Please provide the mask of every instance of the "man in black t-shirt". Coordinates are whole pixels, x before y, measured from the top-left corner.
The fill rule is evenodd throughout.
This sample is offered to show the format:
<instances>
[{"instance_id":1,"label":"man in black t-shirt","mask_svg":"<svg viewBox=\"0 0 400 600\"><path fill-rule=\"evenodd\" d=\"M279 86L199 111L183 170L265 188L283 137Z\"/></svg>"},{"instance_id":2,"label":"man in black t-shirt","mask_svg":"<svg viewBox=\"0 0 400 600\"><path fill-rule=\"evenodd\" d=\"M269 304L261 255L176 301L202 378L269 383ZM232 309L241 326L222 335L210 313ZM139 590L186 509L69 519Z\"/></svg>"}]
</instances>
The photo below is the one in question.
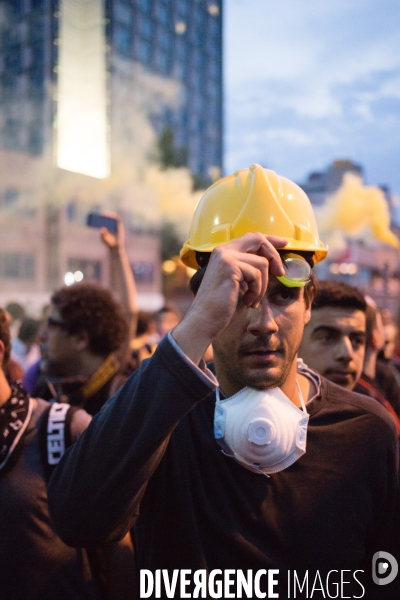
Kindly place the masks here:
<instances>
[{"instance_id":1,"label":"man in black t-shirt","mask_svg":"<svg viewBox=\"0 0 400 600\"><path fill-rule=\"evenodd\" d=\"M327 254L319 237L309 199L297 185L255 164L215 183L206 191L195 212L190 235L181 252L183 263L197 269L191 284L196 296L184 319L161 341L154 353L106 405L55 472L50 485L51 513L60 536L69 543L84 544L119 538L133 525L142 597L274 597L333 597L335 592L343 597L392 598L400 596L399 579L395 577L395 561L399 559L399 518L396 437L392 420L378 403L338 387L296 361L304 327L308 323L314 289L312 266ZM215 375L206 368L201 358L211 342L214 349ZM392 555L393 572L382 578L380 551ZM376 583L371 572L374 559L380 580ZM215 591L215 577L219 578L220 592ZM243 596L243 576L248 590ZM297 582L304 582L302 595Z\"/></svg>"}]
</instances>

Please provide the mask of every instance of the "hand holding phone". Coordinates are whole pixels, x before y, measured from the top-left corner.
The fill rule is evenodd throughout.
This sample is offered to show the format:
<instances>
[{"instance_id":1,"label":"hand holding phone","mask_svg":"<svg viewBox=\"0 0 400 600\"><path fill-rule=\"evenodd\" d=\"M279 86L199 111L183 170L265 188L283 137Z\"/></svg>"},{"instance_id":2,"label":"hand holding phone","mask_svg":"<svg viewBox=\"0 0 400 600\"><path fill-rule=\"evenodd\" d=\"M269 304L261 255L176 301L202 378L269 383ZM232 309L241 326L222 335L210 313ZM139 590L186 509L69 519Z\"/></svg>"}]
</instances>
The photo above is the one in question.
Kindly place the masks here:
<instances>
[{"instance_id":1,"label":"hand holding phone","mask_svg":"<svg viewBox=\"0 0 400 600\"><path fill-rule=\"evenodd\" d=\"M87 216L87 225L91 227L98 228L105 228L112 233L117 234L118 224L117 219L113 217L100 213L89 213Z\"/></svg>"}]
</instances>

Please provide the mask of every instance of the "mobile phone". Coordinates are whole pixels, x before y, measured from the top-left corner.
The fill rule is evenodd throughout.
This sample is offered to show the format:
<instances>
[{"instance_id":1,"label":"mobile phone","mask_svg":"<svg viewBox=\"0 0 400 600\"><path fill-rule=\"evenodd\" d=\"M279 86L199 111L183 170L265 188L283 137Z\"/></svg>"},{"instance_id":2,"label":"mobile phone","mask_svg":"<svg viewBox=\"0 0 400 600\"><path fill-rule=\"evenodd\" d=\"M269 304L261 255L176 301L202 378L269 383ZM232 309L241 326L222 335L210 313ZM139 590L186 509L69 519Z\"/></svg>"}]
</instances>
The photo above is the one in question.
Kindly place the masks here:
<instances>
[{"instance_id":1,"label":"mobile phone","mask_svg":"<svg viewBox=\"0 0 400 600\"><path fill-rule=\"evenodd\" d=\"M101 228L103 227L107 229L112 233L117 233L117 220L113 217L108 216L101 213L89 213L87 216L87 225L91 227L97 228Z\"/></svg>"}]
</instances>

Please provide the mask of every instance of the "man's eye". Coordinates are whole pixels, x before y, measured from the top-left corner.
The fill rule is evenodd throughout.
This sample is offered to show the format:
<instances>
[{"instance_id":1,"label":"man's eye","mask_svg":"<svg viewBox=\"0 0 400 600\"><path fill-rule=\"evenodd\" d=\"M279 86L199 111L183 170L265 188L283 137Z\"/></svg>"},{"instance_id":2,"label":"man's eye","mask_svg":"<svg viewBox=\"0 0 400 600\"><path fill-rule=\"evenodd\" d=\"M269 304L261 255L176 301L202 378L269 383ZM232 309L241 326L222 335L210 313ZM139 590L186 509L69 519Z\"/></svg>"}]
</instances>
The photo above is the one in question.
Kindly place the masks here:
<instances>
[{"instance_id":1,"label":"man's eye","mask_svg":"<svg viewBox=\"0 0 400 600\"><path fill-rule=\"evenodd\" d=\"M320 332L317 337L317 340L321 341L323 343L332 343L335 341L336 337L333 333L329 332Z\"/></svg>"},{"instance_id":2,"label":"man's eye","mask_svg":"<svg viewBox=\"0 0 400 600\"><path fill-rule=\"evenodd\" d=\"M357 348L361 346L365 345L365 339L362 337L357 337L352 339L352 343L353 347Z\"/></svg>"},{"instance_id":3,"label":"man's eye","mask_svg":"<svg viewBox=\"0 0 400 600\"><path fill-rule=\"evenodd\" d=\"M296 299L298 295L298 292L296 288L285 288L283 287L277 291L275 295L276 300L279 301L288 301L294 299Z\"/></svg>"},{"instance_id":4,"label":"man's eye","mask_svg":"<svg viewBox=\"0 0 400 600\"><path fill-rule=\"evenodd\" d=\"M279 294L283 299L288 299L292 297L292 295L289 290L281 290Z\"/></svg>"},{"instance_id":5,"label":"man's eye","mask_svg":"<svg viewBox=\"0 0 400 600\"><path fill-rule=\"evenodd\" d=\"M330 334L326 334L322 336L319 338L323 341L327 342L332 341L334 340L334 336L333 336Z\"/></svg>"}]
</instances>

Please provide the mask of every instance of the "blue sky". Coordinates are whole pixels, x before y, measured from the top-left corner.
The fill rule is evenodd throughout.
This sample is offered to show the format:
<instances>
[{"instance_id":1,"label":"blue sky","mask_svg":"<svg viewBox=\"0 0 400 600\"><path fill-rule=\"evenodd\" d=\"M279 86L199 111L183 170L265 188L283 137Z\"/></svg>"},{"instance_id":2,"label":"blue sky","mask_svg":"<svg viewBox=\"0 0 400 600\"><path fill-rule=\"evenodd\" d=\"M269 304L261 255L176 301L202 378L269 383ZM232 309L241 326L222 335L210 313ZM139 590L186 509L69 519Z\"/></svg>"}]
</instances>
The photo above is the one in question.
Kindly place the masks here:
<instances>
[{"instance_id":1,"label":"blue sky","mask_svg":"<svg viewBox=\"0 0 400 600\"><path fill-rule=\"evenodd\" d=\"M256 162L298 182L303 182L310 171L325 169L333 159L350 159L364 166L366 182L372 185L387 184L396 195L400 196L400 4L397 0L337 0L330 2L311 0L224 0L225 153L225 169L228 173Z\"/></svg>"}]
</instances>

